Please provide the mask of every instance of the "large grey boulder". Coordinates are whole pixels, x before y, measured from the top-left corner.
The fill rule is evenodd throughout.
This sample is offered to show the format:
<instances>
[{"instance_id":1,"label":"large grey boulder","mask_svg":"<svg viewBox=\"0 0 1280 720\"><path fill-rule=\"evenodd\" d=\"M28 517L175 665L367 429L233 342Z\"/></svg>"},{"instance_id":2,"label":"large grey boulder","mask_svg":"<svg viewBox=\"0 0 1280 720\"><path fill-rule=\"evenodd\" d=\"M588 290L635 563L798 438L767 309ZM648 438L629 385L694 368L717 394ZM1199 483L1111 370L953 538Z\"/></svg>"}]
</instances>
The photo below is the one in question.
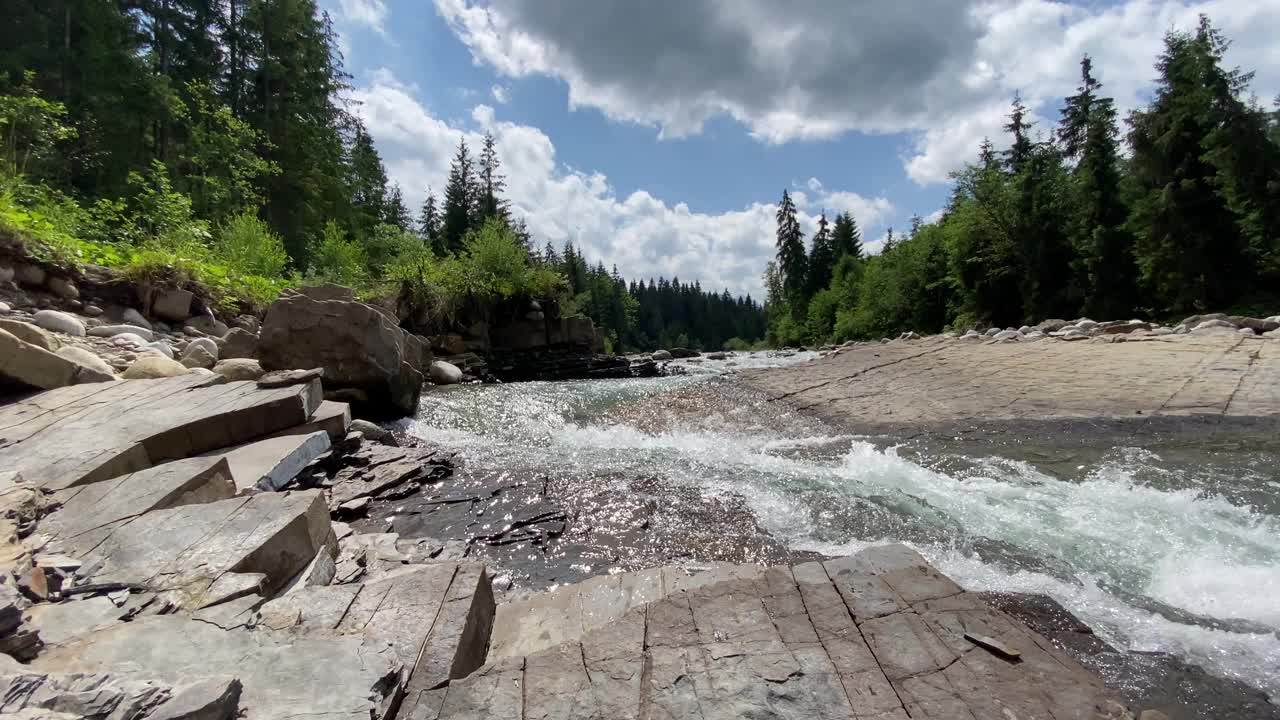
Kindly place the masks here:
<instances>
[{"instance_id":1,"label":"large grey boulder","mask_svg":"<svg viewBox=\"0 0 1280 720\"><path fill-rule=\"evenodd\" d=\"M191 316L191 308L194 296L190 291L179 289L168 289L157 293L153 299L150 312L155 316L163 319L177 322L185 320Z\"/></svg>"},{"instance_id":2,"label":"large grey boulder","mask_svg":"<svg viewBox=\"0 0 1280 720\"><path fill-rule=\"evenodd\" d=\"M257 357L258 335L240 327L236 327L229 330L223 338L221 345L219 357L224 359L245 358L253 358Z\"/></svg>"},{"instance_id":3,"label":"large grey boulder","mask_svg":"<svg viewBox=\"0 0 1280 720\"><path fill-rule=\"evenodd\" d=\"M660 349L652 353L651 359L655 361L669 361L673 359L672 353L664 349Z\"/></svg>"},{"instance_id":4,"label":"large grey boulder","mask_svg":"<svg viewBox=\"0 0 1280 720\"><path fill-rule=\"evenodd\" d=\"M48 390L76 384L109 382L116 379L113 373L98 370L26 342L5 331L0 329L0 376L10 378L26 385Z\"/></svg>"},{"instance_id":5,"label":"large grey boulder","mask_svg":"<svg viewBox=\"0 0 1280 720\"><path fill-rule=\"evenodd\" d=\"M443 361L438 360L432 362L430 366L430 377L433 383L437 385L447 385L460 383L463 378L463 374L461 370L453 364Z\"/></svg>"},{"instance_id":6,"label":"large grey boulder","mask_svg":"<svg viewBox=\"0 0 1280 720\"><path fill-rule=\"evenodd\" d=\"M361 409L367 413L389 415L412 414L416 409L424 377L419 369L425 351L420 340L400 328L382 311L366 304L346 299L319 300L306 294L301 292L282 295L268 310L258 342L258 358L266 371L320 367L324 368L324 383L327 389L356 388L368 394L369 406Z\"/></svg>"},{"instance_id":7,"label":"large grey boulder","mask_svg":"<svg viewBox=\"0 0 1280 720\"><path fill-rule=\"evenodd\" d=\"M192 369L211 370L217 361L217 357L202 346L198 345L191 345L184 352L180 361L183 366Z\"/></svg>"},{"instance_id":8,"label":"large grey boulder","mask_svg":"<svg viewBox=\"0 0 1280 720\"><path fill-rule=\"evenodd\" d=\"M0 330L6 331L27 343L55 353L61 346L61 341L48 332L30 323L11 319L0 319Z\"/></svg>"},{"instance_id":9,"label":"large grey boulder","mask_svg":"<svg viewBox=\"0 0 1280 720\"><path fill-rule=\"evenodd\" d=\"M34 314L33 320L36 325L44 329L79 337L86 336L86 329L82 322L73 316L59 311L49 310L41 310Z\"/></svg>"}]
</instances>

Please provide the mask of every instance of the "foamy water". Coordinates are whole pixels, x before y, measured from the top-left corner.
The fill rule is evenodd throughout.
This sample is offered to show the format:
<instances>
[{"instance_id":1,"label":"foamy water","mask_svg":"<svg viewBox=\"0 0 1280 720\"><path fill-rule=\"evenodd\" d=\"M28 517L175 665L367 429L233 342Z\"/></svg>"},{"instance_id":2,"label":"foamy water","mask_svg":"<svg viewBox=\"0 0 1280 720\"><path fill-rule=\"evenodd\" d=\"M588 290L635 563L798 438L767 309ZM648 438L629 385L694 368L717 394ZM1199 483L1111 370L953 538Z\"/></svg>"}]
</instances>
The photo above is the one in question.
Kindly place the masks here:
<instances>
[{"instance_id":1,"label":"foamy water","mask_svg":"<svg viewBox=\"0 0 1280 720\"><path fill-rule=\"evenodd\" d=\"M1280 517L1276 516L1277 458L1264 456L1251 466L1212 460L1191 464L1170 462L1154 453L1121 446L1063 478L1049 475L1029 463L997 457L966 458L887 448L763 403L717 378L727 363L708 362L692 366L695 374L665 379L521 384L449 388L424 395L420 414L406 429L432 441L464 450L471 463L521 470L568 473L588 479L595 474L659 475L699 487L705 494L732 493L745 497L765 528L792 547L840 556L889 540L909 543L965 587L975 590L1040 593L1052 596L1119 648L1173 653L1218 674L1238 679L1280 696ZM711 389L699 411L652 423L635 419L662 414L666 397ZM765 366L807 358L735 357L738 366ZM1273 500L1261 507L1248 503L1260 495Z\"/></svg>"}]
</instances>

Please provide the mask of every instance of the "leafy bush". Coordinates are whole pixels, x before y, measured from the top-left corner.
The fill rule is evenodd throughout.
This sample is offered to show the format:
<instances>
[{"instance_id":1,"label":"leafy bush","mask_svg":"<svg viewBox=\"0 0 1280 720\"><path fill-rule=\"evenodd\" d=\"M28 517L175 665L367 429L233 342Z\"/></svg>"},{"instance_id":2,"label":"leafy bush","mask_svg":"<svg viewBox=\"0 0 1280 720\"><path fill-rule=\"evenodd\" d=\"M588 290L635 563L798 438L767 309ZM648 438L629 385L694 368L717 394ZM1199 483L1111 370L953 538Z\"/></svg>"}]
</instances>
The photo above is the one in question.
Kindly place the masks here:
<instances>
[{"instance_id":1,"label":"leafy bush","mask_svg":"<svg viewBox=\"0 0 1280 720\"><path fill-rule=\"evenodd\" d=\"M325 226L322 235L314 244L311 255L311 266L306 274L310 278L351 286L358 286L364 280L367 258L364 248L356 241L348 237L347 233L334 221L328 221Z\"/></svg>"},{"instance_id":2,"label":"leafy bush","mask_svg":"<svg viewBox=\"0 0 1280 720\"><path fill-rule=\"evenodd\" d=\"M254 214L246 212L232 217L220 230L215 252L218 257L230 270L247 275L254 275L266 278L283 277L289 260L282 239Z\"/></svg>"}]
</instances>

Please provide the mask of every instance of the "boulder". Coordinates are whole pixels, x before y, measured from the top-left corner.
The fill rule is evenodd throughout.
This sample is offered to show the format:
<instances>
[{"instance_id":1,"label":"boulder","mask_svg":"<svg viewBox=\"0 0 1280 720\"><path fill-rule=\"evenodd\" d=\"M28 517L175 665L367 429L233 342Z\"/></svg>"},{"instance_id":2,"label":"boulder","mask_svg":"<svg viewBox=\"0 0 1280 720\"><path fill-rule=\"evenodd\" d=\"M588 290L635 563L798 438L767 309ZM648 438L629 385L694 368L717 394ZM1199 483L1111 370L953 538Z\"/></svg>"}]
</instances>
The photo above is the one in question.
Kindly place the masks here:
<instances>
[{"instance_id":1,"label":"boulder","mask_svg":"<svg viewBox=\"0 0 1280 720\"><path fill-rule=\"evenodd\" d=\"M1212 319L1200 322L1192 327L1192 332L1209 332L1221 330L1231 330L1233 331L1237 329L1235 325L1228 321L1220 319Z\"/></svg>"},{"instance_id":2,"label":"boulder","mask_svg":"<svg viewBox=\"0 0 1280 720\"><path fill-rule=\"evenodd\" d=\"M1251 330L1258 334L1269 332L1280 328L1280 322L1272 319L1263 319L1240 316L1231 316L1226 320L1240 328L1246 328Z\"/></svg>"},{"instance_id":3,"label":"boulder","mask_svg":"<svg viewBox=\"0 0 1280 720\"><path fill-rule=\"evenodd\" d=\"M331 283L301 287L298 292L317 301L355 301L354 292L351 288Z\"/></svg>"},{"instance_id":4,"label":"boulder","mask_svg":"<svg viewBox=\"0 0 1280 720\"><path fill-rule=\"evenodd\" d=\"M229 330L223 338L221 345L219 356L226 359L241 358L253 358L257 356L258 336L254 333L240 327L236 327Z\"/></svg>"},{"instance_id":5,"label":"boulder","mask_svg":"<svg viewBox=\"0 0 1280 720\"><path fill-rule=\"evenodd\" d=\"M150 352L161 355L170 359L175 359L174 352L168 343L162 340L157 341L146 344L143 349Z\"/></svg>"},{"instance_id":6,"label":"boulder","mask_svg":"<svg viewBox=\"0 0 1280 720\"><path fill-rule=\"evenodd\" d=\"M103 311L99 306L92 304L85 304L82 310L83 314L89 317L98 317L102 315Z\"/></svg>"},{"instance_id":7,"label":"boulder","mask_svg":"<svg viewBox=\"0 0 1280 720\"><path fill-rule=\"evenodd\" d=\"M194 329L211 337L220 338L226 335L229 329L227 325L219 321L206 311L206 313L192 318L188 320L186 326Z\"/></svg>"},{"instance_id":8,"label":"boulder","mask_svg":"<svg viewBox=\"0 0 1280 720\"><path fill-rule=\"evenodd\" d=\"M133 308L126 308L122 314L122 320L124 324L145 328L149 330L154 329L152 323L148 320L137 310Z\"/></svg>"},{"instance_id":9,"label":"boulder","mask_svg":"<svg viewBox=\"0 0 1280 720\"><path fill-rule=\"evenodd\" d=\"M152 342L155 338L152 330L140 326L124 324L119 324L115 325L102 325L88 329L88 335L99 337L112 337L124 334L130 334L137 337L146 342Z\"/></svg>"},{"instance_id":10,"label":"boulder","mask_svg":"<svg viewBox=\"0 0 1280 720\"><path fill-rule=\"evenodd\" d=\"M360 432L365 439L375 442L379 442L390 434L388 430L374 423L362 419L352 420L349 429L354 432Z\"/></svg>"},{"instance_id":11,"label":"boulder","mask_svg":"<svg viewBox=\"0 0 1280 720\"><path fill-rule=\"evenodd\" d=\"M674 358L678 359L699 357L701 353L695 350L688 349L688 348L677 347L670 349L670 353Z\"/></svg>"},{"instance_id":12,"label":"boulder","mask_svg":"<svg viewBox=\"0 0 1280 720\"><path fill-rule=\"evenodd\" d=\"M1076 321L1075 326L1082 331L1087 332L1097 327L1100 323L1086 318L1081 319Z\"/></svg>"},{"instance_id":13,"label":"boulder","mask_svg":"<svg viewBox=\"0 0 1280 720\"><path fill-rule=\"evenodd\" d=\"M180 361L183 366L193 369L209 369L213 368L217 361L216 355L211 353L202 345L195 345L193 344L184 352Z\"/></svg>"},{"instance_id":14,"label":"boulder","mask_svg":"<svg viewBox=\"0 0 1280 720\"><path fill-rule=\"evenodd\" d=\"M216 359L218 358L220 353L218 345L213 339L205 337L199 337L189 341L186 348L188 352L192 349L197 347L202 348Z\"/></svg>"},{"instance_id":15,"label":"boulder","mask_svg":"<svg viewBox=\"0 0 1280 720\"><path fill-rule=\"evenodd\" d=\"M24 341L48 351L55 352L61 347L61 341L35 325L17 320L5 319L0 319L0 330L6 331Z\"/></svg>"},{"instance_id":16,"label":"boulder","mask_svg":"<svg viewBox=\"0 0 1280 720\"><path fill-rule=\"evenodd\" d=\"M0 329L0 375L33 387L48 390L76 384L108 382L116 379L113 373L104 373L26 342L5 331Z\"/></svg>"},{"instance_id":17,"label":"boulder","mask_svg":"<svg viewBox=\"0 0 1280 720\"><path fill-rule=\"evenodd\" d=\"M722 351L718 351L707 354L707 359L712 360L723 360L727 359L727 354Z\"/></svg>"},{"instance_id":18,"label":"boulder","mask_svg":"<svg viewBox=\"0 0 1280 720\"><path fill-rule=\"evenodd\" d=\"M86 335L86 330L84 325L80 320L69 314L53 310L41 310L34 314L33 320L36 325L47 330L58 332L77 337L82 337Z\"/></svg>"},{"instance_id":19,"label":"boulder","mask_svg":"<svg viewBox=\"0 0 1280 720\"><path fill-rule=\"evenodd\" d=\"M111 339L111 344L117 347L145 348L149 341L141 336L128 332L115 335Z\"/></svg>"},{"instance_id":20,"label":"boulder","mask_svg":"<svg viewBox=\"0 0 1280 720\"><path fill-rule=\"evenodd\" d=\"M78 299L80 295L79 291L74 282L67 278L56 276L51 276L46 280L46 285L53 294L64 299Z\"/></svg>"},{"instance_id":21,"label":"boulder","mask_svg":"<svg viewBox=\"0 0 1280 720\"><path fill-rule=\"evenodd\" d=\"M152 354L146 354L138 358L121 376L127 380L152 379L174 377L188 373L188 368L181 363L160 355Z\"/></svg>"},{"instance_id":22,"label":"boulder","mask_svg":"<svg viewBox=\"0 0 1280 720\"><path fill-rule=\"evenodd\" d=\"M231 321L230 326L248 331L256 336L260 329L261 323L259 319L252 315L239 315Z\"/></svg>"},{"instance_id":23,"label":"boulder","mask_svg":"<svg viewBox=\"0 0 1280 720\"><path fill-rule=\"evenodd\" d=\"M34 287L38 287L43 286L46 280L47 274L41 267L35 265L24 263L20 263L14 266L14 279L21 284Z\"/></svg>"},{"instance_id":24,"label":"boulder","mask_svg":"<svg viewBox=\"0 0 1280 720\"><path fill-rule=\"evenodd\" d=\"M56 351L57 355L94 370L105 375L114 376L114 371L109 364L96 354L82 347L74 345L67 345Z\"/></svg>"},{"instance_id":25,"label":"boulder","mask_svg":"<svg viewBox=\"0 0 1280 720\"><path fill-rule=\"evenodd\" d=\"M370 406L363 409L366 413L394 415L412 414L416 409L423 380L422 374L415 365L422 362L424 354L421 342L404 331L380 310L366 304L346 299L321 300L304 293L285 293L269 307L258 342L258 358L267 371L319 367L324 368L324 385L334 389L348 387L358 388L369 394Z\"/></svg>"},{"instance_id":26,"label":"boulder","mask_svg":"<svg viewBox=\"0 0 1280 720\"><path fill-rule=\"evenodd\" d=\"M1000 328L996 328L992 327L985 331L984 336L989 337L993 337L1002 331Z\"/></svg>"},{"instance_id":27,"label":"boulder","mask_svg":"<svg viewBox=\"0 0 1280 720\"><path fill-rule=\"evenodd\" d=\"M431 363L429 372L431 381L437 385L447 385L461 383L463 376L463 372L453 364L443 361L436 360Z\"/></svg>"},{"instance_id":28,"label":"boulder","mask_svg":"<svg viewBox=\"0 0 1280 720\"><path fill-rule=\"evenodd\" d=\"M672 353L665 349L661 349L656 351L652 354L651 359L655 361L669 361L673 359Z\"/></svg>"},{"instance_id":29,"label":"boulder","mask_svg":"<svg viewBox=\"0 0 1280 720\"><path fill-rule=\"evenodd\" d=\"M1004 330L993 336L993 340L1001 341L1021 340L1024 337L1022 332L1015 330Z\"/></svg>"},{"instance_id":30,"label":"boulder","mask_svg":"<svg viewBox=\"0 0 1280 720\"><path fill-rule=\"evenodd\" d=\"M1193 328L1202 323L1208 321L1217 320L1226 321L1229 317L1224 313L1212 313L1208 314L1195 315L1188 317L1182 321L1181 325L1185 326L1188 328Z\"/></svg>"},{"instance_id":31,"label":"boulder","mask_svg":"<svg viewBox=\"0 0 1280 720\"><path fill-rule=\"evenodd\" d=\"M224 377L229 381L256 381L265 373L258 361L248 358L233 358L218 361L212 368L215 373Z\"/></svg>"},{"instance_id":32,"label":"boulder","mask_svg":"<svg viewBox=\"0 0 1280 720\"><path fill-rule=\"evenodd\" d=\"M1060 339L1067 341L1075 341L1088 339L1089 335L1084 331L1077 329L1072 329L1062 333Z\"/></svg>"},{"instance_id":33,"label":"boulder","mask_svg":"<svg viewBox=\"0 0 1280 720\"><path fill-rule=\"evenodd\" d=\"M191 308L194 297L192 292L178 288L159 291L152 300L151 313L155 316L165 320L178 321L183 321L191 316Z\"/></svg>"}]
</instances>

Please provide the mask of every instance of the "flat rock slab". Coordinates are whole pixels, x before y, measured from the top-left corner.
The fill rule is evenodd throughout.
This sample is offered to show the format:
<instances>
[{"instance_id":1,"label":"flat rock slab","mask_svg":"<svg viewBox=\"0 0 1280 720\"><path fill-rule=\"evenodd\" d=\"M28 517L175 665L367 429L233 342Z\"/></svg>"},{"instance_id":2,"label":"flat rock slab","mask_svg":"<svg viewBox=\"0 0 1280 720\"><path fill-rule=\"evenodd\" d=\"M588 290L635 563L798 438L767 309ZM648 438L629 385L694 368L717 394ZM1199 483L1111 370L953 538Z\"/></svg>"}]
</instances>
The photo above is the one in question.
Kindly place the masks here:
<instances>
[{"instance_id":1,"label":"flat rock slab","mask_svg":"<svg viewBox=\"0 0 1280 720\"><path fill-rule=\"evenodd\" d=\"M264 391L251 382L226 383L222 378L193 374L164 379L70 386L43 393L0 409L0 467L19 472L25 480L50 491L104 480L165 462L236 444L306 422L322 401L319 382Z\"/></svg>"},{"instance_id":2,"label":"flat rock slab","mask_svg":"<svg viewBox=\"0 0 1280 720\"><path fill-rule=\"evenodd\" d=\"M119 525L148 512L185 505L199 504L232 498L236 492L229 467L223 458L214 457L179 460L89 485L73 487L53 494L53 500L62 506L41 520L38 530L56 546L60 540L64 545L83 549L94 545Z\"/></svg>"},{"instance_id":3,"label":"flat rock slab","mask_svg":"<svg viewBox=\"0 0 1280 720\"><path fill-rule=\"evenodd\" d=\"M227 460L236 486L240 491L255 489L267 491L276 491L282 489L305 467L331 447L329 435L323 429L307 434L292 434L252 442L226 450L217 451L216 456Z\"/></svg>"},{"instance_id":4,"label":"flat rock slab","mask_svg":"<svg viewBox=\"0 0 1280 720\"><path fill-rule=\"evenodd\" d=\"M176 605L190 611L241 594L244 588L229 575L263 576L254 580L249 587L259 587L267 594L279 589L310 564L322 547L333 547L333 533L322 494L316 491L289 493L267 493L197 505L188 505L149 512L112 527L104 538L86 534L59 544L59 549L84 561L79 573L82 584L123 584L165 594Z\"/></svg>"},{"instance_id":5,"label":"flat rock slab","mask_svg":"<svg viewBox=\"0 0 1280 720\"><path fill-rule=\"evenodd\" d=\"M781 369L745 371L741 374L747 383L782 401L831 419L872 427L975 419L1060 418L1211 415L1255 417L1280 414L1280 343L1230 332L1149 337L1114 344L1097 338L1084 342L975 343L943 338L852 347L812 362Z\"/></svg>"},{"instance_id":6,"label":"flat rock slab","mask_svg":"<svg viewBox=\"0 0 1280 720\"><path fill-rule=\"evenodd\" d=\"M277 432L273 436L308 434L318 431L325 431L333 441L341 440L346 434L352 422L350 407L348 403L324 400L307 421L300 425Z\"/></svg>"},{"instance_id":7,"label":"flat rock slab","mask_svg":"<svg viewBox=\"0 0 1280 720\"><path fill-rule=\"evenodd\" d=\"M652 572L630 583L662 597L630 608L593 629L566 619L560 643L529 654L495 657L471 675L419 699L415 718L823 718L897 720L976 718L1130 718L1128 712L1094 676L1035 633L954 584L905 545L870 549L850 558L785 567L745 569L705 585L682 587L658 584ZM577 607L556 592L547 599L561 608L526 606L526 612L567 615L588 607L580 599L591 590L579 587ZM983 636L1019 653L1017 662L995 654L964 638L966 634ZM504 636L503 624L513 618L500 612L494 639Z\"/></svg>"},{"instance_id":8,"label":"flat rock slab","mask_svg":"<svg viewBox=\"0 0 1280 720\"><path fill-rule=\"evenodd\" d=\"M387 717L400 686L397 679L403 668L393 648L384 641L358 636L316 638L242 629L226 630L211 622L173 615L145 617L82 635L63 644L48 647L29 669L44 673L100 673L123 679L176 684L229 676L239 679L243 687L237 700L246 720L271 720L308 717L323 720L364 720Z\"/></svg>"}]
</instances>

